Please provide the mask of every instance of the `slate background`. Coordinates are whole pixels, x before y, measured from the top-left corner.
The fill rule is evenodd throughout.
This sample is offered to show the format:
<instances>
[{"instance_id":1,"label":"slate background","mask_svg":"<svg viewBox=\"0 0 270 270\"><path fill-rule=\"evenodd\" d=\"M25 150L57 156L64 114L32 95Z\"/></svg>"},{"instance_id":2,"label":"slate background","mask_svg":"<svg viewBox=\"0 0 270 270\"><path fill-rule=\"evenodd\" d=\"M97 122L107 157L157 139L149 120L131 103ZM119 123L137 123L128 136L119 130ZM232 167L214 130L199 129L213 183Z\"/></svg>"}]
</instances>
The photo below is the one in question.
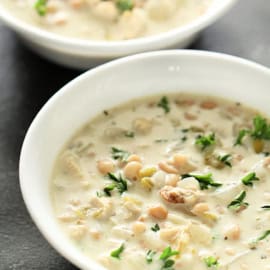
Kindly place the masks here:
<instances>
[{"instance_id":1,"label":"slate background","mask_svg":"<svg viewBox=\"0 0 270 270\"><path fill-rule=\"evenodd\" d=\"M36 270L61 269L72 270L76 269L50 247L41 235L31 220L23 202L19 187L18 174L18 165L20 149L26 132L32 120L43 104L61 87L81 72L58 66L43 59L28 50L12 32L0 22L0 270L17 269ZM241 0L233 9L214 25L205 30L198 39L190 48L195 49L215 51L231 54L252 60L270 67L270 0Z\"/></svg>"}]
</instances>

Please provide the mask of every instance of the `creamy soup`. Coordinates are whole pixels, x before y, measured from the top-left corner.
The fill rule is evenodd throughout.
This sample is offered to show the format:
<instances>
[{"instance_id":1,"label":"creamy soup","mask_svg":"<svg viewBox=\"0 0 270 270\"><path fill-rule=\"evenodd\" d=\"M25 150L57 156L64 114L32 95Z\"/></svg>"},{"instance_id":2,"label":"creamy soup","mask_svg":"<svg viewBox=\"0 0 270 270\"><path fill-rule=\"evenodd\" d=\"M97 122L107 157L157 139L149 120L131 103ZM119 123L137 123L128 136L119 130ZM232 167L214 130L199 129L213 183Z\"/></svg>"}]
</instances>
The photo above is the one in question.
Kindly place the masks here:
<instances>
[{"instance_id":1,"label":"creamy soup","mask_svg":"<svg viewBox=\"0 0 270 270\"><path fill-rule=\"evenodd\" d=\"M106 0L108 1L100 0L1 0L1 4L11 12L15 16L28 23L57 34L84 39L103 40L123 40L157 34L186 24L192 21L206 12L213 0Z\"/></svg>"},{"instance_id":2,"label":"creamy soup","mask_svg":"<svg viewBox=\"0 0 270 270\"><path fill-rule=\"evenodd\" d=\"M107 269L116 270L136 270L140 269L159 270L204 270L208 269L237 270L270 269L270 122L256 111L246 107L239 103L211 97L182 94L147 98L138 100L104 111L80 130L66 145L57 160L52 179L51 192L56 215L62 229L81 252L100 263Z\"/></svg>"}]
</instances>

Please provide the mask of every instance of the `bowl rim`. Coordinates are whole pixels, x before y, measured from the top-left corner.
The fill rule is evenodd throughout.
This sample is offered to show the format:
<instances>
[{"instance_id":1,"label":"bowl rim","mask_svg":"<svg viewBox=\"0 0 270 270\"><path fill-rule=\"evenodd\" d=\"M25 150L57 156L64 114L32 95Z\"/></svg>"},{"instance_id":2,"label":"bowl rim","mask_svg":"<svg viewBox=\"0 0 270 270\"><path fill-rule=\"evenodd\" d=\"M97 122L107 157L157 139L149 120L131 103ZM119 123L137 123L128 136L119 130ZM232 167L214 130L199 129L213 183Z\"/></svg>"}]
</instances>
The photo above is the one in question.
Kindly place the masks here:
<instances>
[{"instance_id":1,"label":"bowl rim","mask_svg":"<svg viewBox=\"0 0 270 270\"><path fill-rule=\"evenodd\" d=\"M202 59L210 59L224 63L229 63L233 65L239 65L246 69L251 69L264 74L270 77L270 69L260 64L242 58L221 53L195 50L163 50L165 51L148 52L130 56L115 60L85 72L69 82L65 85L46 102L34 118L26 133L21 149L19 161L19 180L22 196L29 214L43 236L48 242L59 254L78 267L85 269L86 265L82 262L71 252L69 252L67 248L56 241L52 232L47 229L46 225L39 221L39 217L42 213L30 202L32 201L27 184L28 181L25 181L25 177L24 168L26 168L25 162L28 150L27 149L32 145L31 140L32 134L34 134L37 126L41 118L54 107L55 102L60 99L62 96L71 91L75 91L80 82L95 76L95 75L104 71L112 69L116 66L126 65L132 62L140 61L147 59L170 56L181 57L188 57ZM97 269L106 269L98 264ZM93 261L90 257L89 261Z\"/></svg>"},{"instance_id":2,"label":"bowl rim","mask_svg":"<svg viewBox=\"0 0 270 270\"><path fill-rule=\"evenodd\" d=\"M59 46L63 46L70 49L79 48L89 53L94 51L104 53L117 53L132 51L140 47L142 51L144 47L149 47L153 44L160 44L160 48L163 43L169 43L189 36L195 34L215 21L230 9L238 0L227 0L223 1L220 1L215 8L210 9L205 13L194 20L187 24L159 34L134 39L119 41L105 41L87 40L63 36L53 33L30 24L12 15L4 6L0 4L0 19L15 31L23 35L29 35L37 37L40 40L45 40Z\"/></svg>"}]
</instances>

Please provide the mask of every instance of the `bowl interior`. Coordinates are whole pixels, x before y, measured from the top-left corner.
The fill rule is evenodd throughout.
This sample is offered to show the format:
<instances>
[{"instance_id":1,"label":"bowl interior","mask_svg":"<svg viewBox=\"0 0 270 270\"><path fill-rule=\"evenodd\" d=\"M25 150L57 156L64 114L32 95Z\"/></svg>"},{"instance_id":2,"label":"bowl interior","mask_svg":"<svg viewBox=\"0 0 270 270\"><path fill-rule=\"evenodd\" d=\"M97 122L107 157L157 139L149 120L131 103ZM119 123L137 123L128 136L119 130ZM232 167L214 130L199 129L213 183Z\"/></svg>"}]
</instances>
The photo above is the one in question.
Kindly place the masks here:
<instances>
[{"instance_id":1,"label":"bowl interior","mask_svg":"<svg viewBox=\"0 0 270 270\"><path fill-rule=\"evenodd\" d=\"M27 134L22 150L20 164L20 179L23 196L32 217L43 234L52 245L63 255L79 267L83 269L103 269L88 258L84 257L69 241L61 231L54 216L50 198L49 184L52 170L56 157L66 141L85 123L99 112L131 99L161 93L165 94L171 92L195 92L200 94L220 96L238 101L254 107L270 115L270 109L269 105L270 95L269 87L270 83L270 71L265 68L247 61L223 55L203 52L183 51L162 52L150 53L133 56L112 62L88 72L74 80L57 93L42 109L33 122Z\"/></svg>"}]
</instances>

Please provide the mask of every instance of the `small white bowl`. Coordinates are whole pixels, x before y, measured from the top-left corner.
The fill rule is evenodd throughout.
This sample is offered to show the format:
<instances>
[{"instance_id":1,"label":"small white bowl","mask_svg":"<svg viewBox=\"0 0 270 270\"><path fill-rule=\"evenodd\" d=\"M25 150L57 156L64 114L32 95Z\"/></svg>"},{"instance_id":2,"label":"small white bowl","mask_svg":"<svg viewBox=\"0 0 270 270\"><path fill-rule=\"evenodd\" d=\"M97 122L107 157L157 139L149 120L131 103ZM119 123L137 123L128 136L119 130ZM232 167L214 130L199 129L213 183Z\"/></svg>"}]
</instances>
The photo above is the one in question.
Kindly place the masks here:
<instances>
[{"instance_id":1,"label":"small white bowl","mask_svg":"<svg viewBox=\"0 0 270 270\"><path fill-rule=\"evenodd\" d=\"M104 110L134 98L170 92L196 92L200 94L213 95L232 99L254 107L270 115L270 109L269 105L270 95L269 87L270 83L270 70L257 64L242 59L221 54L188 50L180 50L176 51L163 51L136 55L117 60L94 69L83 74L68 84L53 96L40 111L29 128L22 148L20 160L20 184L25 203L34 221L44 236L56 250L66 258L81 269L98 270L105 269L81 253L68 239L61 230L54 213L50 196L49 184L54 163L60 150L76 131L94 116Z\"/></svg>"},{"instance_id":2,"label":"small white bowl","mask_svg":"<svg viewBox=\"0 0 270 270\"><path fill-rule=\"evenodd\" d=\"M79 39L65 37L57 35L28 24L18 19L9 12L0 4L0 18L22 38L26 42L28 46L41 55L55 62L66 66L85 69L107 61L116 58L141 52L163 49L178 48L183 48L189 45L194 39L198 33L221 17L237 0L214 0L212 5L206 13L190 23L186 25L167 32L152 36L124 41L115 42L83 40Z\"/></svg>"}]
</instances>

